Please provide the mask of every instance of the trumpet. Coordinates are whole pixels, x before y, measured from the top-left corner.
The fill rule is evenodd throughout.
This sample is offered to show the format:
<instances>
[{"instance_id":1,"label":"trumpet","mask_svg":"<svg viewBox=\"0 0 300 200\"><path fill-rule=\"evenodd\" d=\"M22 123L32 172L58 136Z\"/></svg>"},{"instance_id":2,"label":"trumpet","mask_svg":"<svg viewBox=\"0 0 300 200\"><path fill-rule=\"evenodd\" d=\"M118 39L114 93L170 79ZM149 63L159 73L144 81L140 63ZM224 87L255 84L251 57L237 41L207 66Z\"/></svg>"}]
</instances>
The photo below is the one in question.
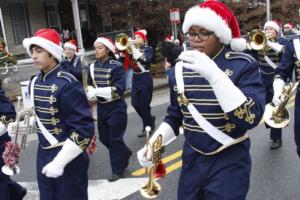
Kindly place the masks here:
<instances>
[{"instance_id":1,"label":"trumpet","mask_svg":"<svg viewBox=\"0 0 300 200\"><path fill-rule=\"evenodd\" d=\"M141 43L136 40L133 40L128 37L125 33L122 33L118 34L115 38L115 44L117 49L121 51L125 50L130 54L132 54L132 51L130 47L132 43L133 44L138 48L140 48Z\"/></svg>"},{"instance_id":2,"label":"trumpet","mask_svg":"<svg viewBox=\"0 0 300 200\"><path fill-rule=\"evenodd\" d=\"M163 136L159 135L153 144L151 148L152 156L151 160L153 164L153 166L148 170L149 172L149 178L147 182L140 190L141 195L146 198L153 199L151 198L156 198L159 194L161 190L161 188L160 184L155 181L155 176L154 174L157 167L161 162L161 157L163 150L162 141L162 137ZM147 135L146 154L147 156L148 146L149 133L151 129L146 127Z\"/></svg>"},{"instance_id":3,"label":"trumpet","mask_svg":"<svg viewBox=\"0 0 300 200\"><path fill-rule=\"evenodd\" d=\"M19 157L22 151L24 151L26 146L27 136L27 135L32 133L36 130L34 126L30 124L30 118L33 117L35 118L35 114L33 110L31 109L24 109L17 114L16 121L15 135L11 136L12 137L12 141L7 142L5 145L5 151L4 151L2 156L4 160L5 165L2 168L2 172L7 175L11 176L19 173L20 169L17 165L19 161ZM23 119L23 121L20 120Z\"/></svg>"},{"instance_id":4,"label":"trumpet","mask_svg":"<svg viewBox=\"0 0 300 200\"><path fill-rule=\"evenodd\" d=\"M265 111L263 117L264 121L270 126L274 128L281 128L286 127L289 123L290 119L288 109L287 111L286 106L288 102L296 90L299 84L299 80L295 83L290 83L286 86L285 87L283 92L281 95L283 99L282 103L275 107L272 103L267 104L265 108Z\"/></svg>"},{"instance_id":5,"label":"trumpet","mask_svg":"<svg viewBox=\"0 0 300 200\"><path fill-rule=\"evenodd\" d=\"M248 45L248 48L253 50L260 51L266 51L270 48L279 53L280 52L283 50L283 45L281 45L277 43L272 41L273 40L275 39L272 35L271 33L264 33L264 32L257 29L255 29L248 34L249 41L247 45Z\"/></svg>"}]
</instances>

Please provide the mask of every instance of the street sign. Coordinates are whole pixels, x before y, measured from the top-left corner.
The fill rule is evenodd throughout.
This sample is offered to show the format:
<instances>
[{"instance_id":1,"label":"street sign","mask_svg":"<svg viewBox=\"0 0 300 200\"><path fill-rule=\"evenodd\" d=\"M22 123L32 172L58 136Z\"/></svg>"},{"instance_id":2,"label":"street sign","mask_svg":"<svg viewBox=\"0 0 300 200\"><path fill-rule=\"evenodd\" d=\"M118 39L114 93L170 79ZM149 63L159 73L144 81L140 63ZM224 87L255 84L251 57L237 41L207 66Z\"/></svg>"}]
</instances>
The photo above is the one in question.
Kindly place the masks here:
<instances>
[{"instance_id":1,"label":"street sign","mask_svg":"<svg viewBox=\"0 0 300 200\"><path fill-rule=\"evenodd\" d=\"M170 19L171 23L175 24L179 24L180 22L180 15L179 8L171 8L170 10L169 8L170 15Z\"/></svg>"}]
</instances>

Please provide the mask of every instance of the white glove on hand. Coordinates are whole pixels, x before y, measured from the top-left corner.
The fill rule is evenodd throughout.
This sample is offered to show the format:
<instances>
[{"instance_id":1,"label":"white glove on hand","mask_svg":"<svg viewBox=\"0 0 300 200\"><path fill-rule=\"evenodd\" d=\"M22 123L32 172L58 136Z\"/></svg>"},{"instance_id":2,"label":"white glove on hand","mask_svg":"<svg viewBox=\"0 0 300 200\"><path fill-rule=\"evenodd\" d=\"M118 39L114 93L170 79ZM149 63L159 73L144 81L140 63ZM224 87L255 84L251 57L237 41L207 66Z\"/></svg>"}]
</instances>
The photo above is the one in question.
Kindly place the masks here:
<instances>
[{"instance_id":1,"label":"white glove on hand","mask_svg":"<svg viewBox=\"0 0 300 200\"><path fill-rule=\"evenodd\" d=\"M97 101L96 92L96 88L89 86L88 87L87 92L87 96L88 100L92 102L96 102Z\"/></svg>"},{"instance_id":2,"label":"white glove on hand","mask_svg":"<svg viewBox=\"0 0 300 200\"><path fill-rule=\"evenodd\" d=\"M102 97L109 100L110 99L112 99L112 87L100 87L98 88L89 88L87 94L88 100L91 101L95 100L97 96L100 97Z\"/></svg>"},{"instance_id":3,"label":"white glove on hand","mask_svg":"<svg viewBox=\"0 0 300 200\"><path fill-rule=\"evenodd\" d=\"M275 106L277 106L283 102L282 96L281 95L283 91L285 84L285 83L282 79L278 78L276 78L273 83L273 89L274 93L272 101Z\"/></svg>"},{"instance_id":4,"label":"white glove on hand","mask_svg":"<svg viewBox=\"0 0 300 200\"><path fill-rule=\"evenodd\" d=\"M234 85L232 81L227 76L216 64L216 63L205 54L200 52L196 50L189 50L182 52L179 56L180 60L184 61L183 67L187 68L199 73L201 75L209 82L212 87L215 94L218 100L220 105L225 113L231 112L232 111L241 105L247 100L246 96L242 93L240 89Z\"/></svg>"},{"instance_id":5,"label":"white glove on hand","mask_svg":"<svg viewBox=\"0 0 300 200\"><path fill-rule=\"evenodd\" d=\"M178 59L184 61L184 67L192 70L198 73L204 77L211 85L218 79L221 77L226 76L222 70L217 66L215 62L211 59L204 53L200 52L197 50L186 50L188 51L184 51L179 55Z\"/></svg>"},{"instance_id":6,"label":"white glove on hand","mask_svg":"<svg viewBox=\"0 0 300 200\"><path fill-rule=\"evenodd\" d=\"M135 44L130 44L130 47L132 51L132 55L134 60L138 60L141 56L142 58L143 53L140 52L134 45Z\"/></svg>"},{"instance_id":7,"label":"white glove on hand","mask_svg":"<svg viewBox=\"0 0 300 200\"><path fill-rule=\"evenodd\" d=\"M62 175L64 171L65 166L78 156L79 154L83 152L83 150L77 145L72 141L69 139L68 138L62 148L53 160L44 167L43 166L42 173L46 176L50 178L56 178Z\"/></svg>"},{"instance_id":8,"label":"white glove on hand","mask_svg":"<svg viewBox=\"0 0 300 200\"><path fill-rule=\"evenodd\" d=\"M15 121L16 122L12 122L8 124L7 129L8 135L13 138L16 134L17 128L17 122ZM29 119L29 121L28 125L31 127L35 127L35 117L31 116ZM20 129L25 129L27 127L27 123L24 122L26 121L20 121L19 128Z\"/></svg>"},{"instance_id":9,"label":"white glove on hand","mask_svg":"<svg viewBox=\"0 0 300 200\"><path fill-rule=\"evenodd\" d=\"M165 146L166 146L174 140L176 139L176 136L173 130L170 125L164 122L163 122L155 132L151 138L150 138L148 146L148 150L146 153L146 146L145 146L137 152L137 157L139 162L142 167L151 167L153 164L151 160L152 154L151 150L154 142L155 142L159 135L162 135L162 145ZM146 154L147 152L147 156Z\"/></svg>"},{"instance_id":10,"label":"white glove on hand","mask_svg":"<svg viewBox=\"0 0 300 200\"><path fill-rule=\"evenodd\" d=\"M7 127L6 129L5 123L4 125L1 121L0 124L0 136L1 136L7 132Z\"/></svg>"}]
</instances>

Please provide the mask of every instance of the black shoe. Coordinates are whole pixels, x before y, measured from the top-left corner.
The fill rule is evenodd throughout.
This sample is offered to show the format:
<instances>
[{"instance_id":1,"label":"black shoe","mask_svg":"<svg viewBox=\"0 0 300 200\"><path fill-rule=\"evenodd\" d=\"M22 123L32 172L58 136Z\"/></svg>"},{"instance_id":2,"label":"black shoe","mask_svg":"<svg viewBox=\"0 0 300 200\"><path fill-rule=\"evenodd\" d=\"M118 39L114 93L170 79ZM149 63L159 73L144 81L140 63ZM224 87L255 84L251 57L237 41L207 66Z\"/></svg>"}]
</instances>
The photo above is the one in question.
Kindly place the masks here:
<instances>
[{"instance_id":1,"label":"black shoe","mask_svg":"<svg viewBox=\"0 0 300 200\"><path fill-rule=\"evenodd\" d=\"M281 139L277 139L277 140L274 141L274 139L271 144L270 149L274 149L272 150L280 148L282 145L282 140Z\"/></svg>"},{"instance_id":2,"label":"black shoe","mask_svg":"<svg viewBox=\"0 0 300 200\"><path fill-rule=\"evenodd\" d=\"M112 174L112 175L108 180L109 182L113 182L119 180L121 177L121 175L116 174Z\"/></svg>"},{"instance_id":3,"label":"black shoe","mask_svg":"<svg viewBox=\"0 0 300 200\"><path fill-rule=\"evenodd\" d=\"M146 134L146 130L143 129L141 133L136 136L140 137L144 137L148 134Z\"/></svg>"}]
</instances>

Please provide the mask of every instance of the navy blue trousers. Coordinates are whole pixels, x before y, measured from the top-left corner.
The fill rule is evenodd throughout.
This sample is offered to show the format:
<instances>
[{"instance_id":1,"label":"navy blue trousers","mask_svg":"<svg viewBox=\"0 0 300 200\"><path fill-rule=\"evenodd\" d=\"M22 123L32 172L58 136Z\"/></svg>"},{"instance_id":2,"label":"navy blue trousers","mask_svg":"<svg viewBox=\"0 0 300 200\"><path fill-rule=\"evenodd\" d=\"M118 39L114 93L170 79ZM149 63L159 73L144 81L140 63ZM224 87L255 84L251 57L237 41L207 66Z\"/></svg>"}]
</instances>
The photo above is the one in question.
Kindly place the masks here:
<instances>
[{"instance_id":1,"label":"navy blue trousers","mask_svg":"<svg viewBox=\"0 0 300 200\"><path fill-rule=\"evenodd\" d=\"M151 109L150 105L152 100L153 86L153 80L150 72L147 72L139 74L134 73L133 76L132 86L131 93L131 103L132 105L135 109L138 114L141 118L143 122L143 129L147 126L152 126L153 121L153 117L151 114Z\"/></svg>"},{"instance_id":2,"label":"navy blue trousers","mask_svg":"<svg viewBox=\"0 0 300 200\"><path fill-rule=\"evenodd\" d=\"M98 126L99 138L102 144L106 146L109 151L110 161L113 175L114 174L122 175L126 167L127 157L130 151L128 147L126 146L123 138L126 130L127 122L127 113L126 111L124 112L116 112L112 114L107 118L103 120L102 119L98 117ZM99 113L102 110L98 110Z\"/></svg>"},{"instance_id":3,"label":"navy blue trousers","mask_svg":"<svg viewBox=\"0 0 300 200\"><path fill-rule=\"evenodd\" d=\"M57 178L49 178L41 173L43 167L54 159L54 158L61 149L60 147L49 150L44 150L39 146L37 156L37 174L38 184L40 195L40 200L88 200L88 195L87 191L88 185L88 175L89 157L85 151L73 160L65 167L63 175Z\"/></svg>"},{"instance_id":4,"label":"navy blue trousers","mask_svg":"<svg viewBox=\"0 0 300 200\"><path fill-rule=\"evenodd\" d=\"M195 151L186 142L184 145L182 157L183 164L181 170L177 194L179 200L244 200L248 191L250 182L251 160L249 150L251 141L247 140L242 143L230 147L215 155L209 156L205 156Z\"/></svg>"}]
</instances>

